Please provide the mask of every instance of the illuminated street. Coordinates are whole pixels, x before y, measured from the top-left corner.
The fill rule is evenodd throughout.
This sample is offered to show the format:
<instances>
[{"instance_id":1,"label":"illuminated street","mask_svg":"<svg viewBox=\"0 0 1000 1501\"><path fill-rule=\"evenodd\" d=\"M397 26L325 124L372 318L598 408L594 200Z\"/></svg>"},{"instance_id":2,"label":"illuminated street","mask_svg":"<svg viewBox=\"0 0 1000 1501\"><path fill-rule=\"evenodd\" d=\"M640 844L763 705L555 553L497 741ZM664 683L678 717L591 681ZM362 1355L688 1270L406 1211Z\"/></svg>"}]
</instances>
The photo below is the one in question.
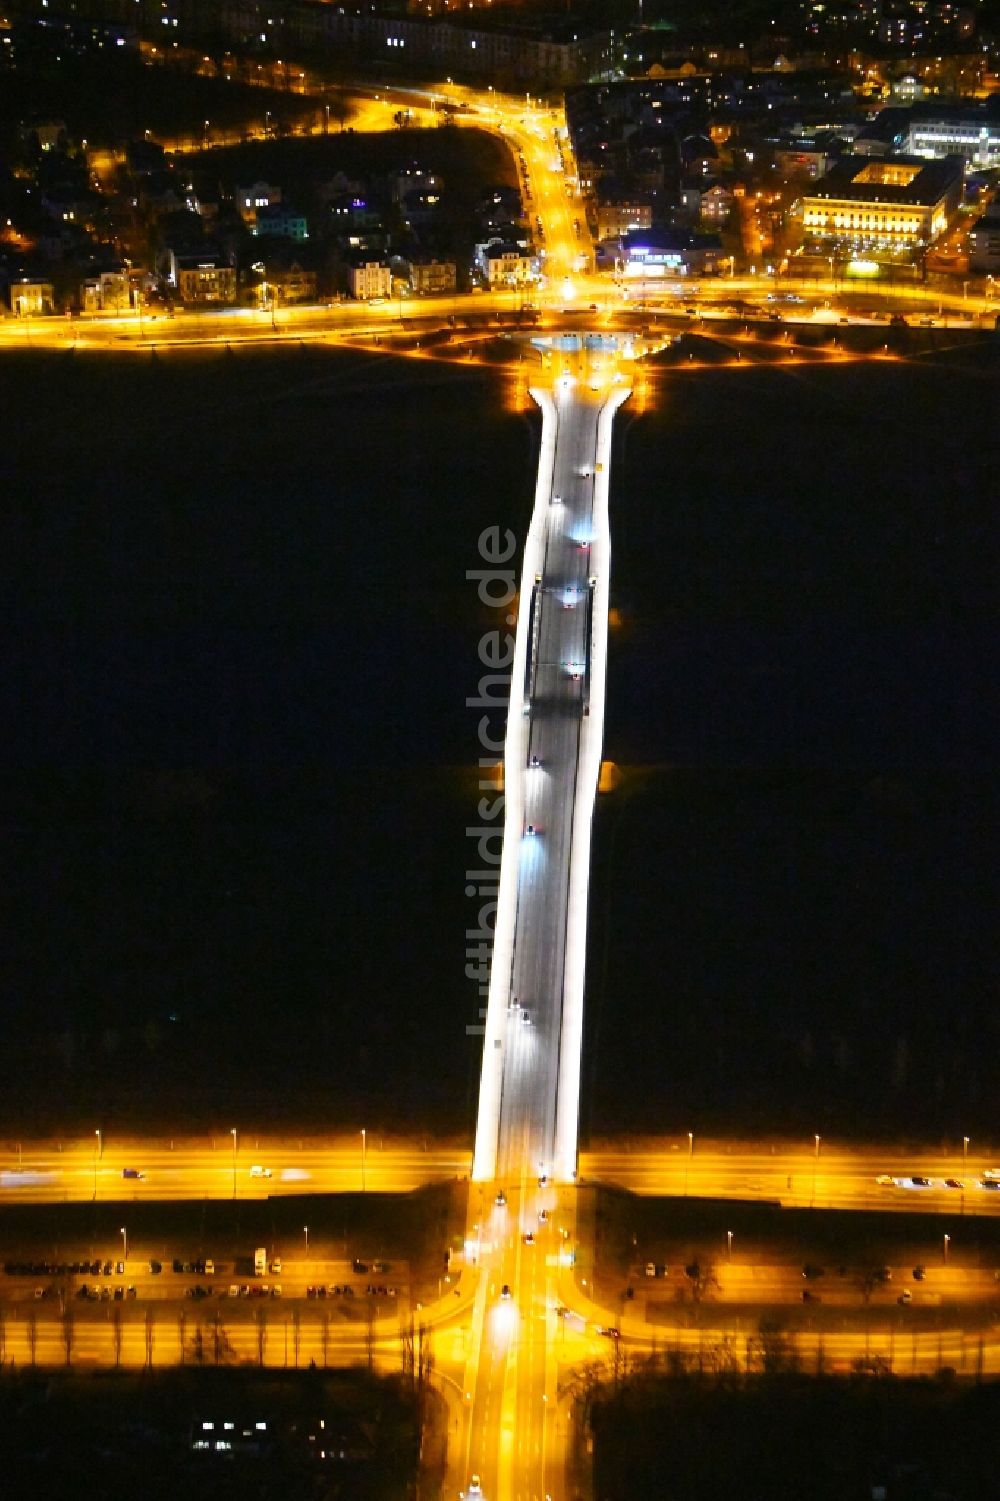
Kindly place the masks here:
<instances>
[{"instance_id":1,"label":"illuminated street","mask_svg":"<svg viewBox=\"0 0 1000 1501\"><path fill-rule=\"evenodd\" d=\"M781 321L791 329L833 323L860 328L880 326L895 312L912 324L962 329L993 328L996 309L992 298L950 295L926 286L845 285L843 280L797 280L794 276L732 275L698 278L647 277L635 280L593 270L593 250L562 109L489 90L482 92L452 86L431 91L402 88L353 93L350 104L350 124L358 132L389 131L400 109L410 110L413 125L428 125L439 119L438 108L448 102L457 107L451 118L456 126L498 134L510 147L522 192L527 191L526 212L539 260L539 282L527 290L527 306L564 326L567 314L589 327L610 332L636 313L673 315L690 325L689 305L701 313L709 330L715 320L769 321L778 298ZM16 348L43 347L136 351L289 339L371 341L411 328L448 326L446 320L495 314L504 320L513 314L511 289L487 290L479 296L392 297L379 307L344 300L327 305L290 305L277 310L237 308L190 310L167 314L146 309L64 318L27 317L0 321L0 345ZM163 142L171 150L205 150L205 141ZM235 145L241 133L231 139L218 132L209 135L211 146Z\"/></svg>"},{"instance_id":2,"label":"illuminated street","mask_svg":"<svg viewBox=\"0 0 1000 1501\"><path fill-rule=\"evenodd\" d=\"M96 1121L73 1138L5 1140L0 1148L0 1208L34 1206L112 1209L121 1242L88 1246L88 1257L113 1258L115 1272L36 1271L20 1262L0 1274L0 1363L91 1367L234 1363L297 1368L359 1365L389 1375L412 1366L415 1339L427 1350L432 1381L446 1411L445 1501L576 1501L568 1476L575 1397L595 1375L607 1382L665 1352L681 1371L762 1371L761 1317L779 1310L782 1339L804 1371L1000 1375L999 1271L955 1229L1000 1217L1000 1159L970 1137L947 1140L939 1150L849 1144L818 1132L797 1140L724 1140L695 1133L578 1142L593 811L602 770L613 517L609 514L613 422L628 399L641 408L648 384L699 370L706 345L721 365L909 359L965 347L995 325L995 301L921 286L853 285L830 279L748 274L679 279L598 270L564 110L530 98L449 86L353 91L344 121L356 133L394 131L402 109L415 127L451 121L501 137L510 149L537 272L530 282L417 298L400 288L387 298L154 312L140 302L126 312L0 320L0 347L6 355L53 349L73 367L99 352L150 365L282 345L343 347L364 393L369 358L450 361L495 369L542 413L531 522L512 559L519 590L506 624L514 636L503 758L504 832L474 1141L427 1136L390 1134L363 1120L331 1134L259 1131L244 1119L170 1137L121 1133ZM703 1266L632 1241L628 1267L613 1265L590 1216L602 1188L643 1212L717 1211L821 1223L835 1212L884 1215L898 1237L891 1253L873 1246L857 1264L813 1268L734 1229L717 1232ZM293 1245L248 1274L242 1249L211 1272L159 1266L170 1250L155 1240L137 1243L128 1215L173 1202L198 1213L231 1202L247 1221L334 1194L346 1197L341 1246L318 1250L304 1211ZM435 1250L429 1297L408 1260L383 1273L357 1269L347 1216L359 1196L399 1196L454 1184L465 1209L464 1240ZM185 157L272 136L268 110L261 121L161 143ZM933 1218L933 1260L915 1265L902 1238L912 1215ZM320 379L304 400L337 401ZM365 1024L352 1015L342 1028L356 1044Z\"/></svg>"},{"instance_id":3,"label":"illuminated street","mask_svg":"<svg viewBox=\"0 0 1000 1501\"><path fill-rule=\"evenodd\" d=\"M238 1133L235 1167L231 1134L201 1140L109 1137L47 1142L8 1143L0 1159L0 1190L6 1203L37 1203L93 1200L139 1202L208 1198L257 1200L304 1193L405 1193L424 1185L468 1177L472 1164L472 1148L429 1141L423 1144L361 1131L351 1137L303 1138ZM779 1141L756 1148L700 1138L689 1149L687 1138L658 1141L639 1140L627 1147L598 1146L580 1153L579 1177L582 1182L615 1185L641 1195L713 1198L779 1202L785 1206L953 1214L966 1206L980 1216L1000 1214L1000 1193L982 1188L983 1173L995 1165L971 1148L933 1156L923 1152L903 1156L895 1149L850 1147L822 1140L818 1154L814 1141L798 1147ZM914 1175L930 1178L931 1188L917 1189L878 1184L877 1177L903 1178ZM253 1166L266 1167L271 1177L253 1176ZM142 1179L122 1177L126 1168L143 1173ZM945 1187L947 1178L964 1185L962 1189ZM521 1183L519 1167L506 1182Z\"/></svg>"}]
</instances>

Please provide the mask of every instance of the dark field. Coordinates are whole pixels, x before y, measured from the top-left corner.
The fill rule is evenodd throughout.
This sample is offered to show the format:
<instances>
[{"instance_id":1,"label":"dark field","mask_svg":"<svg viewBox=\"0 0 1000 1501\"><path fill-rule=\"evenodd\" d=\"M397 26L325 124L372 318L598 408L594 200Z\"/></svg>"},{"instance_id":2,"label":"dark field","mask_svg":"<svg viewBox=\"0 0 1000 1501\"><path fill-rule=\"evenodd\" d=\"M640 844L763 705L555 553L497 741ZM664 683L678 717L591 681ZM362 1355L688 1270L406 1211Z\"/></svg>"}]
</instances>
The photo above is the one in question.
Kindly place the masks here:
<instances>
[{"instance_id":1,"label":"dark field","mask_svg":"<svg viewBox=\"0 0 1000 1501\"><path fill-rule=\"evenodd\" d=\"M995 1004L996 687L995 367L918 364L793 372L740 372L664 380L658 411L637 421L623 414L613 483L614 588L623 618L611 651L605 754L633 769L598 814L589 986L588 1117L593 1129L784 1129L931 1136L993 1127L999 1039Z\"/></svg>"},{"instance_id":2,"label":"dark field","mask_svg":"<svg viewBox=\"0 0 1000 1501\"><path fill-rule=\"evenodd\" d=\"M420 1394L400 1381L380 1379L365 1372L285 1372L188 1368L161 1374L8 1374L0 1385L0 1413L5 1433L5 1495L16 1501L100 1496L115 1501L140 1495L154 1501L174 1501L181 1494L199 1501L232 1501L252 1495L262 1501L290 1501L319 1496L366 1501L395 1501L412 1493L420 1443ZM226 1433L225 1422L231 1423L232 1454L194 1451L193 1443L211 1422L213 1436ZM318 1434L325 1444L323 1451L307 1439Z\"/></svg>"},{"instance_id":3,"label":"dark field","mask_svg":"<svg viewBox=\"0 0 1000 1501\"><path fill-rule=\"evenodd\" d=\"M477 639L488 628L466 576L485 525L524 529L534 486L537 425L502 411L500 378L482 371L292 348L287 351L118 362L39 355L6 360L0 552L4 617L2 779L4 1112L12 1126L191 1120L382 1122L471 1132L478 1074L475 988L464 976L464 935L476 908L463 894L475 805ZM608 755L626 768L621 790L602 801L597 826L584 1110L588 1129L979 1133L992 1123L998 1041L993 1006L994 527L996 372L980 363L719 372L666 378L655 414L621 417L613 475L614 599L622 613L609 673Z\"/></svg>"},{"instance_id":4,"label":"dark field","mask_svg":"<svg viewBox=\"0 0 1000 1501\"><path fill-rule=\"evenodd\" d=\"M996 1386L956 1386L949 1382L839 1381L797 1377L780 1369L780 1349L771 1351L772 1373L744 1384L728 1375L638 1381L595 1407L595 1492L607 1501L627 1501L646 1494L664 1501L714 1501L723 1495L745 1501L843 1501L850 1497L885 1495L904 1501L948 1496L949 1501L978 1501L994 1491L995 1469L987 1437L997 1416L998 1392Z\"/></svg>"}]
</instances>

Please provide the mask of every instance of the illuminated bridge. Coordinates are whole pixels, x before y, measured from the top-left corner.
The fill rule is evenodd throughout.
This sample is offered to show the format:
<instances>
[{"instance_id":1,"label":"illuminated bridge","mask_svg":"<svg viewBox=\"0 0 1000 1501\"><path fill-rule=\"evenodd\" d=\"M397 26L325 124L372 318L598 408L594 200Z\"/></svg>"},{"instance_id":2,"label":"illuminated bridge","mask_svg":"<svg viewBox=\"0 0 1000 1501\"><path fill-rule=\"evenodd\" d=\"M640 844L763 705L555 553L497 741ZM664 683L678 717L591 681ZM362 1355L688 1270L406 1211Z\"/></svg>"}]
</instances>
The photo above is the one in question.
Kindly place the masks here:
<instances>
[{"instance_id":1,"label":"illuminated bridge","mask_svg":"<svg viewBox=\"0 0 1000 1501\"><path fill-rule=\"evenodd\" d=\"M610 439L614 413L630 392L618 371L614 340L572 337L557 340L547 355L554 375L551 385L531 389L544 415L534 510L525 546L504 762L505 828L487 1016L473 1176L478 1181L506 1181L527 1173L571 1181L575 1176L591 823L602 751L610 547L608 501Z\"/></svg>"}]
</instances>

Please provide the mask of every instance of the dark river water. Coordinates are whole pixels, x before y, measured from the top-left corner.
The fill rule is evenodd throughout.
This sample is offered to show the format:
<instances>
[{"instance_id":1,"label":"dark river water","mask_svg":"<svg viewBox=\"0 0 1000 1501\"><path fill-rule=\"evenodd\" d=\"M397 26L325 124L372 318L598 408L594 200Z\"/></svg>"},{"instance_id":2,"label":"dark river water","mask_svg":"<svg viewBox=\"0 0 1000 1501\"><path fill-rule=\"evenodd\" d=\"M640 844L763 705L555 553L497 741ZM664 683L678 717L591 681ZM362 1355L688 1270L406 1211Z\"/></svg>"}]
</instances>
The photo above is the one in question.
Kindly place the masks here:
<instances>
[{"instance_id":1,"label":"dark river water","mask_svg":"<svg viewBox=\"0 0 1000 1501\"><path fill-rule=\"evenodd\" d=\"M463 972L476 801L478 641L499 623L467 578L487 526L524 531L534 488L538 422L505 410L503 376L481 369L298 348L134 362L38 354L5 360L0 556L3 584L0 985L7 1121L53 1128L78 1122L368 1122L469 1133L478 1078L477 990ZM614 607L606 745L622 776L597 816L583 1109L585 1130L787 1130L922 1135L987 1131L996 1118L995 759L997 369L980 356L899 364L663 375L654 412L620 416L612 475Z\"/></svg>"}]
</instances>

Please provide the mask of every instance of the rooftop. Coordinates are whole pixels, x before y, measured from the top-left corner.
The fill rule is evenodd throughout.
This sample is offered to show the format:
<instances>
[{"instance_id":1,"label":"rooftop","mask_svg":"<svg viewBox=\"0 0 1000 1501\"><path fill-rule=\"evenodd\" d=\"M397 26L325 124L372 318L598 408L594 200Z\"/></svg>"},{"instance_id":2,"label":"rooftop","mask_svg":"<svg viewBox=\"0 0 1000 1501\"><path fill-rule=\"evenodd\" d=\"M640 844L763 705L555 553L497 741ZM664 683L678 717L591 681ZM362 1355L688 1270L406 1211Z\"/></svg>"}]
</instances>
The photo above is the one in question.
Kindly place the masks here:
<instances>
[{"instance_id":1,"label":"rooftop","mask_svg":"<svg viewBox=\"0 0 1000 1501\"><path fill-rule=\"evenodd\" d=\"M902 156L879 158L852 155L843 158L812 186L808 196L812 198L837 199L920 206L935 204L955 181L963 176L964 162L960 156L951 155L935 160Z\"/></svg>"}]
</instances>

